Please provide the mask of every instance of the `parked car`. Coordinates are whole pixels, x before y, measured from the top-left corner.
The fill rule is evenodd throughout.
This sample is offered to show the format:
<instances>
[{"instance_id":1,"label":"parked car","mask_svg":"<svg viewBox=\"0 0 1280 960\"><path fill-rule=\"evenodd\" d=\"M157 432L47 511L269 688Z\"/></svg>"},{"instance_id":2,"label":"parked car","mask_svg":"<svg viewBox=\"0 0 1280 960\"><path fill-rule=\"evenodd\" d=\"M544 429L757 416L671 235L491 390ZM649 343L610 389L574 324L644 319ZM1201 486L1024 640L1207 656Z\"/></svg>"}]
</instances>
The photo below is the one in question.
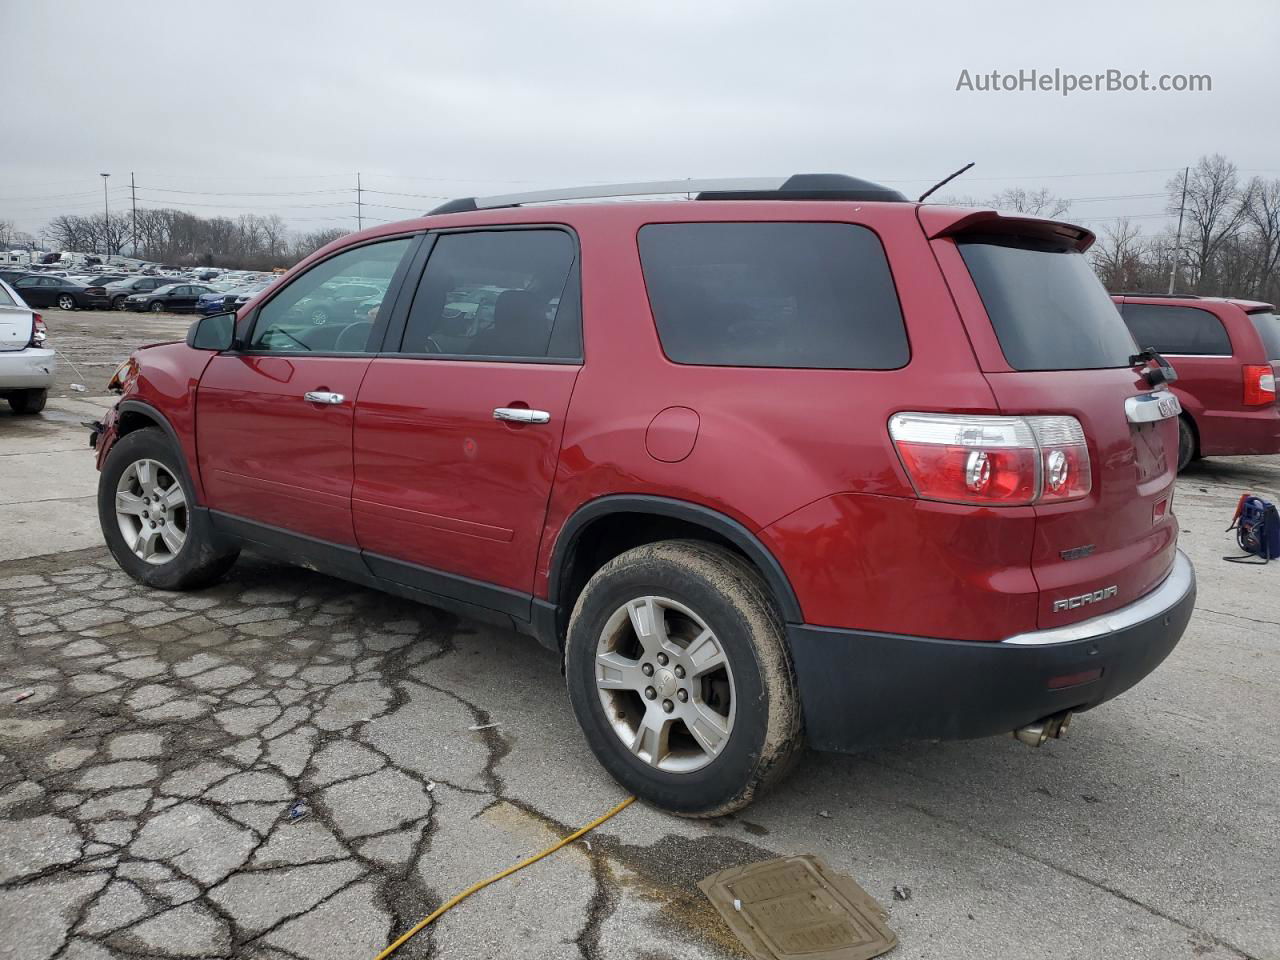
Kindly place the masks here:
<instances>
[{"instance_id":1,"label":"parked car","mask_svg":"<svg viewBox=\"0 0 1280 960\"><path fill-rule=\"evenodd\" d=\"M1139 346L1153 348L1170 360L1179 377L1170 387L1180 402L1178 470L1182 471L1197 457L1221 455L1280 454L1280 409L1277 405L1276 376L1280 369L1280 320L1272 304L1245 300L1176 295L1127 294L1115 297L1125 321Z\"/></svg>"},{"instance_id":2,"label":"parked car","mask_svg":"<svg viewBox=\"0 0 1280 960\"><path fill-rule=\"evenodd\" d=\"M200 297L215 292L203 284L177 283L160 287L150 292L132 294L126 298L125 309L136 312L193 312Z\"/></svg>"},{"instance_id":3,"label":"parked car","mask_svg":"<svg viewBox=\"0 0 1280 960\"><path fill-rule=\"evenodd\" d=\"M86 309L99 309L110 305L105 288L101 286L91 286L84 282L70 277L47 274L32 274L20 278L11 285L28 304L34 307L56 307L63 310Z\"/></svg>"},{"instance_id":4,"label":"parked car","mask_svg":"<svg viewBox=\"0 0 1280 960\"><path fill-rule=\"evenodd\" d=\"M151 292L161 287L176 282L172 277L143 275L129 278L106 285L106 290L112 309L124 310L127 299L132 295Z\"/></svg>"},{"instance_id":5,"label":"parked car","mask_svg":"<svg viewBox=\"0 0 1280 960\"><path fill-rule=\"evenodd\" d=\"M4 268L0 268L0 281L7 283L11 285L17 280L32 273L27 269Z\"/></svg>"},{"instance_id":6,"label":"parked car","mask_svg":"<svg viewBox=\"0 0 1280 960\"><path fill-rule=\"evenodd\" d=\"M45 408L49 388L53 386L56 375L56 354L48 345L46 326L41 316L30 308L10 285L0 279L0 393L15 414L36 414Z\"/></svg>"},{"instance_id":7,"label":"parked car","mask_svg":"<svg viewBox=\"0 0 1280 960\"><path fill-rule=\"evenodd\" d=\"M234 287L225 291L215 291L201 296L197 302L195 309L196 313L205 316L217 313L237 310L255 296L267 288L268 284L254 284Z\"/></svg>"},{"instance_id":8,"label":"parked car","mask_svg":"<svg viewBox=\"0 0 1280 960\"><path fill-rule=\"evenodd\" d=\"M1083 254L1094 236L1072 225L987 210L912 204L895 191L854 178L811 174L776 182L636 184L447 203L425 218L370 229L319 250L243 311L198 319L183 342L138 349L112 379L122 398L95 429L102 533L129 576L159 589L190 589L223 576L243 547L529 633L563 659L570 701L592 751L626 790L682 815L715 815L739 808L784 771L804 740L819 750L851 750L906 738L964 738L1011 732L1032 745L1061 734L1069 717L1122 693L1155 668L1179 641L1194 605L1195 579L1171 510L1179 403L1149 367L1134 363L1135 344ZM380 286L376 313L314 324L303 308L343 283ZM464 291L500 287L487 327L450 312ZM697 201L536 205L539 200L689 192Z\"/></svg>"},{"instance_id":9,"label":"parked car","mask_svg":"<svg viewBox=\"0 0 1280 960\"><path fill-rule=\"evenodd\" d=\"M112 274L104 274L96 275L85 278L87 283L92 286L104 286L127 279L128 275L121 273L116 273Z\"/></svg>"}]
</instances>

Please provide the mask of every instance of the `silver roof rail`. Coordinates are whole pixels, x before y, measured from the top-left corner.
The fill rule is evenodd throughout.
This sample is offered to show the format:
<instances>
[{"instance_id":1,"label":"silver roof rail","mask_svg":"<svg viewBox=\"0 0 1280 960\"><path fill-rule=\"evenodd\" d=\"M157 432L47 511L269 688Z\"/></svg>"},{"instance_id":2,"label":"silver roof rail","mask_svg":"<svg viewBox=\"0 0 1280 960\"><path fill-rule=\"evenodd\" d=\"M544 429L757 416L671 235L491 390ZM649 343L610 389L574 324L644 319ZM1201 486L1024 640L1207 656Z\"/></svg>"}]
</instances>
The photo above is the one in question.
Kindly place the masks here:
<instances>
[{"instance_id":1,"label":"silver roof rail","mask_svg":"<svg viewBox=\"0 0 1280 960\"><path fill-rule=\"evenodd\" d=\"M757 199L860 200L902 202L906 199L901 193L872 182L839 174L801 174L783 177L693 179L593 185L483 197L460 198L448 201L429 212L435 214L502 208L531 204L563 201L680 194L696 194L699 200L724 199Z\"/></svg>"}]
</instances>

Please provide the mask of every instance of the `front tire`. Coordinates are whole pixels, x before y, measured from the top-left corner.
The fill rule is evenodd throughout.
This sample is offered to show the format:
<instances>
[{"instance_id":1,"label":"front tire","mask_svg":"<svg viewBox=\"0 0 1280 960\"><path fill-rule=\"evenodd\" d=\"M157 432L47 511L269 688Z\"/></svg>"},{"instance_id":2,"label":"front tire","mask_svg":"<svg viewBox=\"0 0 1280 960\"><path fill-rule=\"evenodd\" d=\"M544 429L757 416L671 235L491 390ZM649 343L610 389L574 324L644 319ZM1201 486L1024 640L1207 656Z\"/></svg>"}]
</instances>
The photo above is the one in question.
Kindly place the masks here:
<instances>
[{"instance_id":1,"label":"front tire","mask_svg":"<svg viewBox=\"0 0 1280 960\"><path fill-rule=\"evenodd\" d=\"M30 415L39 413L45 408L48 395L47 389L27 389L13 392L8 395L8 404L14 413L20 415Z\"/></svg>"},{"instance_id":2,"label":"front tire","mask_svg":"<svg viewBox=\"0 0 1280 960\"><path fill-rule=\"evenodd\" d=\"M745 560L725 547L700 541L674 540L639 546L609 561L589 580L573 610L564 654L570 700L590 747L603 766L622 786L657 806L683 816L714 817L740 809L785 772L802 743L801 713L781 618L761 578Z\"/></svg>"},{"instance_id":3,"label":"front tire","mask_svg":"<svg viewBox=\"0 0 1280 960\"><path fill-rule=\"evenodd\" d=\"M155 301L150 304L150 312L158 314L164 312L165 312L165 305L159 301Z\"/></svg>"},{"instance_id":4,"label":"front tire","mask_svg":"<svg viewBox=\"0 0 1280 960\"><path fill-rule=\"evenodd\" d=\"M59 309L70 311L76 309L77 305L75 298L68 294L63 294L58 297L57 304Z\"/></svg>"},{"instance_id":5,"label":"front tire","mask_svg":"<svg viewBox=\"0 0 1280 960\"><path fill-rule=\"evenodd\" d=\"M124 311L126 308L126 303L127 295L116 295L111 301L111 308L118 311Z\"/></svg>"},{"instance_id":6,"label":"front tire","mask_svg":"<svg viewBox=\"0 0 1280 960\"><path fill-rule=\"evenodd\" d=\"M235 562L239 550L221 545L205 511L192 508L192 497L181 468L180 455L158 427L134 431L117 440L107 457L99 477L98 502L100 522L106 543L120 567L134 579L151 587L169 590L185 590L204 586L222 577Z\"/></svg>"}]
</instances>

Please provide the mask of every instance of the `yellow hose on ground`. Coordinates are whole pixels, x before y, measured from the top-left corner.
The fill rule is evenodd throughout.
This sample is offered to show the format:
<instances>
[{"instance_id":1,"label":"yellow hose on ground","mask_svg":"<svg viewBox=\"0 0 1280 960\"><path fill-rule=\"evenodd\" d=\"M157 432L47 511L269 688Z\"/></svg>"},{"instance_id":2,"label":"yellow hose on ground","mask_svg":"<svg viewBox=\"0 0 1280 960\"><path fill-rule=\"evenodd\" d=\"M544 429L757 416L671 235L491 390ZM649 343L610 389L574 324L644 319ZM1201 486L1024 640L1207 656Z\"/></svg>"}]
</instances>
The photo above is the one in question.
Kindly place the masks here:
<instances>
[{"instance_id":1,"label":"yellow hose on ground","mask_svg":"<svg viewBox=\"0 0 1280 960\"><path fill-rule=\"evenodd\" d=\"M385 960L405 943L459 903L480 890L535 863L578 839L610 819L635 801L636 796L630 796L600 817L542 851L488 878L478 882L451 898L392 943L376 956L373 960Z\"/></svg>"}]
</instances>

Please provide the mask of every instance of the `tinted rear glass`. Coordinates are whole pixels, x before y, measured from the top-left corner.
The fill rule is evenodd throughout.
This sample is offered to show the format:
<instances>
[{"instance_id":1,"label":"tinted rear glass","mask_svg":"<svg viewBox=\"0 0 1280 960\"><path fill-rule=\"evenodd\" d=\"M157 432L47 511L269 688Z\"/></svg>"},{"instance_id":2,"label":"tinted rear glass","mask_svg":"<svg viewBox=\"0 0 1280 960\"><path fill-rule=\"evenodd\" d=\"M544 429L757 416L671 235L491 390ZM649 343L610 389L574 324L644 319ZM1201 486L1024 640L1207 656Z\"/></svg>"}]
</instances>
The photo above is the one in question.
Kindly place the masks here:
<instances>
[{"instance_id":1,"label":"tinted rear glass","mask_svg":"<svg viewBox=\"0 0 1280 960\"><path fill-rule=\"evenodd\" d=\"M1249 315L1263 343L1266 359L1271 360L1280 360L1280 317L1273 312L1262 312Z\"/></svg>"},{"instance_id":2,"label":"tinted rear glass","mask_svg":"<svg viewBox=\"0 0 1280 960\"><path fill-rule=\"evenodd\" d=\"M971 238L957 244L977 288L1009 365L1017 370L1091 369L1128 366L1128 359L1136 350L1117 308L1081 253L1034 241L999 238Z\"/></svg>"},{"instance_id":3,"label":"tinted rear glass","mask_svg":"<svg viewBox=\"0 0 1280 960\"><path fill-rule=\"evenodd\" d=\"M727 366L846 369L895 369L908 363L910 352L898 299L880 240L871 230L850 224L761 222L656 224L643 227L638 237L647 289L663 350L676 363Z\"/></svg>"},{"instance_id":4,"label":"tinted rear glass","mask_svg":"<svg viewBox=\"0 0 1280 960\"><path fill-rule=\"evenodd\" d=\"M1227 333L1220 320L1210 311L1185 306L1126 303L1122 308L1123 319L1140 348L1152 347L1161 353L1180 355L1232 355L1232 347Z\"/></svg>"}]
</instances>

